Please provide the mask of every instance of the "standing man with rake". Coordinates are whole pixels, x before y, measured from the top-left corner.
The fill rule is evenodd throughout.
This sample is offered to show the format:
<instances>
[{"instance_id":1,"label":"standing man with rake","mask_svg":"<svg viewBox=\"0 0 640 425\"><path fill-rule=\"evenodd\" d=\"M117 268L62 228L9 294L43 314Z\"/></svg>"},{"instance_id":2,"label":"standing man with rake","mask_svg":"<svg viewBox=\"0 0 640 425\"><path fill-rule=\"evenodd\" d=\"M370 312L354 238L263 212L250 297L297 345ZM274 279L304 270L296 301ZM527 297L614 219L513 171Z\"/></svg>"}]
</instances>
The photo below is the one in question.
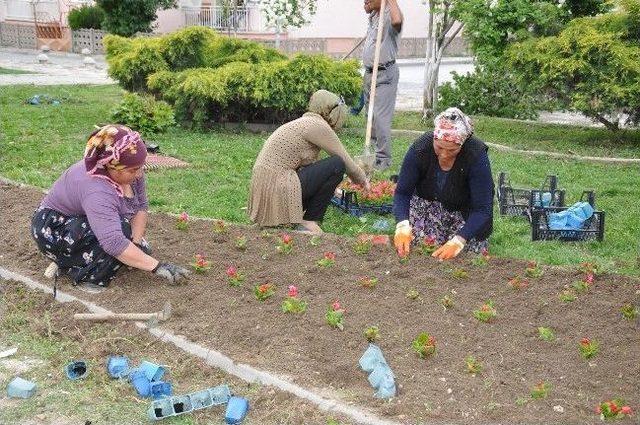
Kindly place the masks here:
<instances>
[{"instance_id":1,"label":"standing man with rake","mask_svg":"<svg viewBox=\"0 0 640 425\"><path fill-rule=\"evenodd\" d=\"M364 9L369 15L369 23L363 50L363 64L365 68L365 73L363 78L365 102L374 102L373 115L372 143L376 146L376 157L374 168L380 171L385 170L390 167L392 162L391 149L391 125L395 106L399 74L398 67L396 61L398 46L398 39L402 28L403 16L396 0L364 0ZM375 98L370 100L371 83L374 63L376 39L380 19L381 3L386 3L383 15L383 27L377 71Z\"/></svg>"}]
</instances>

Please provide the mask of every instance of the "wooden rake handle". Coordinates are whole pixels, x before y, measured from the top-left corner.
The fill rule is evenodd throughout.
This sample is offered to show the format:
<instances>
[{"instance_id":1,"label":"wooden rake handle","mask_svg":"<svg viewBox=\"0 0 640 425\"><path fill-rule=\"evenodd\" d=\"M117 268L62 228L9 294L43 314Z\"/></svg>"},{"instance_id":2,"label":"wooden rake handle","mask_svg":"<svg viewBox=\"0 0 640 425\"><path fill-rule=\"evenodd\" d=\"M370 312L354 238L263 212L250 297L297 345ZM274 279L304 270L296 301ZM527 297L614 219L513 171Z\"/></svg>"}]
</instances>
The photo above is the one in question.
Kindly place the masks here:
<instances>
[{"instance_id":1,"label":"wooden rake handle","mask_svg":"<svg viewBox=\"0 0 640 425\"><path fill-rule=\"evenodd\" d=\"M373 119L373 115L377 82L377 78L380 55L382 36L385 22L384 18L386 7L386 0L381 0L381 3L378 20L378 24L372 73L368 109L365 142L365 151L370 152Z\"/></svg>"}]
</instances>

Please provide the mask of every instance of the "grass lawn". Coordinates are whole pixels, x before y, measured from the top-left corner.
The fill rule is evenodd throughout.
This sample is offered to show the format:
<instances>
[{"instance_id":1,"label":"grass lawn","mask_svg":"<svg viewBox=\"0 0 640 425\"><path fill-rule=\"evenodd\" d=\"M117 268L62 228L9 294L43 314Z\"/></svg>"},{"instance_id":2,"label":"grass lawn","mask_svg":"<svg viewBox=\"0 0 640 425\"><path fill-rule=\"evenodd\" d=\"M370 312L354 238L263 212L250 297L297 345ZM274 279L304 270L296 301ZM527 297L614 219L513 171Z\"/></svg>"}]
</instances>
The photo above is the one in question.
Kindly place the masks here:
<instances>
[{"instance_id":1,"label":"grass lawn","mask_svg":"<svg viewBox=\"0 0 640 425\"><path fill-rule=\"evenodd\" d=\"M633 274L640 274L637 263L640 237L640 204L639 166L617 166L523 156L490 151L494 176L501 169L509 172L513 183L519 186L539 187L547 174L559 175L560 187L567 190L568 203L575 201L586 188L597 192L597 208L606 211L606 230L604 243L589 243L531 242L529 224L522 219L507 219L496 216L490 251L495 255L534 259L550 264L573 264L583 261L597 261L612 270ZM0 176L47 188L67 166L81 158L86 137L94 124L109 121L110 112L121 97L121 90L115 86L47 87L48 95L68 99L57 107L24 105L22 100L42 89L26 86L0 87L0 128L3 134L0 140ZM164 153L176 156L191 163L190 168L148 173L150 201L153 210L178 213L183 210L195 215L221 218L236 222L247 222L244 209L253 162L266 136L225 131L197 132L176 128L151 139L160 144ZM604 130L519 122L508 120L477 117L477 135L485 140L514 146L518 140L529 140L536 149L541 148L536 143L546 140L545 149L562 151L566 146L576 146L573 152L594 155L639 156L638 132L625 133L626 142L614 142ZM361 220L346 216L330 208L324 224L326 231L352 235L362 231L373 231L371 226L378 217L369 216ZM395 162L392 172L397 172L400 160L412 140L408 138L396 138L393 145ZM342 138L351 153L356 154L362 150L362 137L350 135ZM400 113L395 125L417 125L416 114Z\"/></svg>"},{"instance_id":2,"label":"grass lawn","mask_svg":"<svg viewBox=\"0 0 640 425\"><path fill-rule=\"evenodd\" d=\"M29 74L34 72L32 72L22 70L6 68L0 67L0 75L5 74Z\"/></svg>"}]
</instances>

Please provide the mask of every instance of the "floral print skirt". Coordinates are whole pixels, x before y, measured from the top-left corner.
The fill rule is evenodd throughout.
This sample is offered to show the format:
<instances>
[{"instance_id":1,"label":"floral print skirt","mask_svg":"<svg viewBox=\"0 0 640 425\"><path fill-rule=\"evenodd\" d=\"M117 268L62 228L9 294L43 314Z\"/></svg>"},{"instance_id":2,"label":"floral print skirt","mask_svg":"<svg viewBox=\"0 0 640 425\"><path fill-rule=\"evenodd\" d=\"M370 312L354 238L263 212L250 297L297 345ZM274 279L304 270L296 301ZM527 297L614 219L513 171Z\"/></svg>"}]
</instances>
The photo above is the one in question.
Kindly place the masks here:
<instances>
[{"instance_id":1,"label":"floral print skirt","mask_svg":"<svg viewBox=\"0 0 640 425\"><path fill-rule=\"evenodd\" d=\"M89 283L107 287L123 264L103 250L90 227L86 216L66 216L52 209L39 207L32 218L31 233L40 251L58 265L61 275L67 275L73 280L74 284ZM131 238L131 228L129 222L126 218L121 218L123 232L127 238Z\"/></svg>"},{"instance_id":2,"label":"floral print skirt","mask_svg":"<svg viewBox=\"0 0 640 425\"><path fill-rule=\"evenodd\" d=\"M457 211L448 211L439 201L429 201L414 195L410 202L409 220L413 229L414 237L413 244L417 245L427 237L434 238L436 244L441 245L445 243L454 236L464 226L465 221L461 213ZM479 253L485 249L488 250L488 240L479 241L472 239L465 245L465 251L469 251Z\"/></svg>"}]
</instances>

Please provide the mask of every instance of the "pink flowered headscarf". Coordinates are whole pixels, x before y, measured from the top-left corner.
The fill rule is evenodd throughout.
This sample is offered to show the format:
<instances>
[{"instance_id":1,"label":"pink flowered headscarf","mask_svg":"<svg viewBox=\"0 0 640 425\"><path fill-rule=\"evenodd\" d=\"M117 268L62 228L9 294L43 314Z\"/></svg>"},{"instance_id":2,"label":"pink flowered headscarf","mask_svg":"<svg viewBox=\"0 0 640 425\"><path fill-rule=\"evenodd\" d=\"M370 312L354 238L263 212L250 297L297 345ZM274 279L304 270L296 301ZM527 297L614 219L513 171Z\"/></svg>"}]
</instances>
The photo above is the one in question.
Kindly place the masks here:
<instances>
[{"instance_id":1,"label":"pink flowered headscarf","mask_svg":"<svg viewBox=\"0 0 640 425\"><path fill-rule=\"evenodd\" d=\"M85 166L88 174L93 177L105 179L115 188L119 196L124 197L122 187L110 178L107 169L120 170L127 168L138 167L144 165L147 153L145 144L138 133L125 126L119 125L106 125L93 132L90 136L88 140L84 155Z\"/></svg>"},{"instance_id":2,"label":"pink flowered headscarf","mask_svg":"<svg viewBox=\"0 0 640 425\"><path fill-rule=\"evenodd\" d=\"M473 124L470 118L457 108L452 107L447 109L434 118L434 138L462 145L474 133Z\"/></svg>"}]
</instances>

